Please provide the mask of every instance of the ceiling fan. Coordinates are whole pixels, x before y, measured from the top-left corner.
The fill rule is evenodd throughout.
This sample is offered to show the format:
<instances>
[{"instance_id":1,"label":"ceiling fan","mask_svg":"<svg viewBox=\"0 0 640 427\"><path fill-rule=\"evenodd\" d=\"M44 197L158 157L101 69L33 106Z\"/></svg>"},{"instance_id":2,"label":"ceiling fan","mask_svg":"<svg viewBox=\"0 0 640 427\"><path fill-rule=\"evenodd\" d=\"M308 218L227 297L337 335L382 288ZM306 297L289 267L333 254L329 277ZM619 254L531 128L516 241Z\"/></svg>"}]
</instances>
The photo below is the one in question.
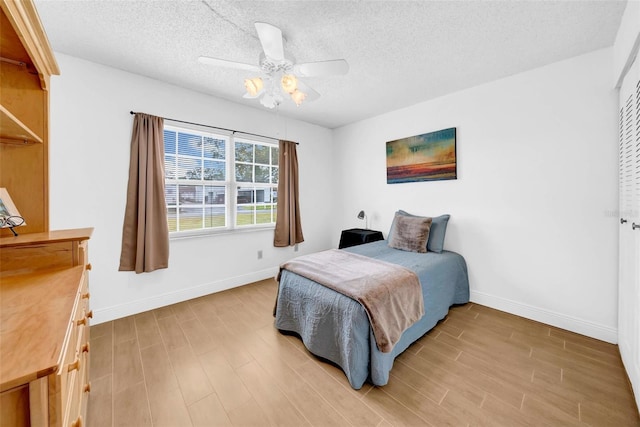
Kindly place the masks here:
<instances>
[{"instance_id":1,"label":"ceiling fan","mask_svg":"<svg viewBox=\"0 0 640 427\"><path fill-rule=\"evenodd\" d=\"M260 55L258 65L249 64L203 56L198 58L199 62L209 65L218 66L260 73L262 76L245 79L244 83L247 92L243 97L253 99L260 98L261 104L268 108L273 108L279 105L287 94L299 106L304 101L312 101L320 97L319 93L302 81L299 77L314 77L346 74L349 69L348 63L343 59L301 63L297 64L291 56L285 56L284 47L284 39L280 29L270 24L261 22L255 22L255 26L263 51Z\"/></svg>"}]
</instances>

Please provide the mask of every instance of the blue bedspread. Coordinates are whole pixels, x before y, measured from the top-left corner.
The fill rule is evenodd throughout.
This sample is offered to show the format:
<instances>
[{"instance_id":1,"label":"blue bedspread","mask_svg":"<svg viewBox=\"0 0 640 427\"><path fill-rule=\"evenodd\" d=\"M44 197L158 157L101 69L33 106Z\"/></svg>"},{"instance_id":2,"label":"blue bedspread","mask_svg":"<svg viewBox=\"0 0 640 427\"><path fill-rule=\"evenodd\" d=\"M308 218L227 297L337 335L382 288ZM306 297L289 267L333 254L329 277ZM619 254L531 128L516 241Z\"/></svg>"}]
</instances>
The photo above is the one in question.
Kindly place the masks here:
<instances>
[{"instance_id":1,"label":"blue bedspread","mask_svg":"<svg viewBox=\"0 0 640 427\"><path fill-rule=\"evenodd\" d=\"M394 359L414 342L435 326L437 322L445 317L451 305L469 302L469 287L466 263L463 257L457 253L446 251L440 254L429 252L422 254L397 250L388 247L387 242L383 240L349 248L345 250L400 265L413 270L419 277L424 297L425 315L416 323L404 332L400 340L390 353L383 353L377 348L366 312L359 303L339 293L289 271L283 270L279 286L275 325L279 330L295 332L300 335L304 344L312 353L336 363L342 368L354 389L360 389L367 379L379 386L387 384Z\"/></svg>"}]
</instances>

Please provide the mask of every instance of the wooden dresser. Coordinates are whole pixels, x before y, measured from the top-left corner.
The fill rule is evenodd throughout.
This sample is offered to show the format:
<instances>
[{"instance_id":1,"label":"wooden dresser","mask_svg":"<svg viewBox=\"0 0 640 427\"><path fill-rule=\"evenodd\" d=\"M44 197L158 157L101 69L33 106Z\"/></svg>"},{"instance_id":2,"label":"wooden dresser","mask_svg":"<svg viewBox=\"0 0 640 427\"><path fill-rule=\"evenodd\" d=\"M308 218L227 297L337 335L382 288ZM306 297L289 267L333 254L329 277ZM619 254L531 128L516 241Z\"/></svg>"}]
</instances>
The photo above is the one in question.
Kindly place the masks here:
<instances>
[{"instance_id":1,"label":"wooden dresser","mask_svg":"<svg viewBox=\"0 0 640 427\"><path fill-rule=\"evenodd\" d=\"M0 238L0 426L85 426L89 390L89 328L92 315L89 304L88 270L92 269L88 261L88 242L93 228L27 234L16 237Z\"/></svg>"}]
</instances>

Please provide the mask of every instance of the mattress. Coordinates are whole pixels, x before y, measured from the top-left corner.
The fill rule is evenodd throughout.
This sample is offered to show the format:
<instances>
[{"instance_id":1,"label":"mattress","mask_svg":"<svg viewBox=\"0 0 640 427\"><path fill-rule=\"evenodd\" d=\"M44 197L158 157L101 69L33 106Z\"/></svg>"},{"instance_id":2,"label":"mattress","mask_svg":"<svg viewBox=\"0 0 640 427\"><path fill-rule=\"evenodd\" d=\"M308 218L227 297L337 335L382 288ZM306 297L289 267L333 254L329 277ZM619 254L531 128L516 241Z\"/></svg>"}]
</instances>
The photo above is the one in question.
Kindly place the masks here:
<instances>
[{"instance_id":1,"label":"mattress","mask_svg":"<svg viewBox=\"0 0 640 427\"><path fill-rule=\"evenodd\" d=\"M347 251L397 264L410 269L417 274L421 285L425 310L424 316L405 331L390 353L383 353L378 349L364 308L356 301L311 280L286 270L282 270L278 291L275 325L278 330L297 333L309 351L340 366L354 389L360 389L367 380L378 386L387 384L394 359L447 315L450 306L469 302L469 284L466 262L460 254L451 251L419 253L403 251L391 248L383 240L343 249Z\"/></svg>"}]
</instances>

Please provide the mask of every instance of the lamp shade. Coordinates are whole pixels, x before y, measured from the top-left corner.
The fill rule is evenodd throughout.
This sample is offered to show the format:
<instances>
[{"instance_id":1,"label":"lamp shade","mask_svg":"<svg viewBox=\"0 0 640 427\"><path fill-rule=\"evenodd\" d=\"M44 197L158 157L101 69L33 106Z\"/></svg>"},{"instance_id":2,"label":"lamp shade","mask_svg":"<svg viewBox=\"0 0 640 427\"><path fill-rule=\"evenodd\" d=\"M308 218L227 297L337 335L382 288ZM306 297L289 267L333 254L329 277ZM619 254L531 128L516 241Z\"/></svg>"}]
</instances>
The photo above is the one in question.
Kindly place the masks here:
<instances>
[{"instance_id":1,"label":"lamp shade","mask_svg":"<svg viewBox=\"0 0 640 427\"><path fill-rule=\"evenodd\" d=\"M289 94L293 94L297 89L297 80L295 76L291 74L287 74L282 76L281 81L281 85L283 90Z\"/></svg>"},{"instance_id":2,"label":"lamp shade","mask_svg":"<svg viewBox=\"0 0 640 427\"><path fill-rule=\"evenodd\" d=\"M366 215L365 214L364 210L361 210L358 214L357 218L360 219L364 219Z\"/></svg>"},{"instance_id":3,"label":"lamp shade","mask_svg":"<svg viewBox=\"0 0 640 427\"><path fill-rule=\"evenodd\" d=\"M252 96L256 96L263 88L264 85L262 80L259 76L251 79L245 79L244 83L248 94Z\"/></svg>"},{"instance_id":4,"label":"lamp shade","mask_svg":"<svg viewBox=\"0 0 640 427\"><path fill-rule=\"evenodd\" d=\"M262 97L260 101L262 105L268 108L272 109L279 105L282 101L282 97L277 94L273 94L266 92Z\"/></svg>"},{"instance_id":5,"label":"lamp shade","mask_svg":"<svg viewBox=\"0 0 640 427\"><path fill-rule=\"evenodd\" d=\"M296 89L291 93L291 97L297 106L300 106L305 99L306 98L306 94Z\"/></svg>"}]
</instances>

